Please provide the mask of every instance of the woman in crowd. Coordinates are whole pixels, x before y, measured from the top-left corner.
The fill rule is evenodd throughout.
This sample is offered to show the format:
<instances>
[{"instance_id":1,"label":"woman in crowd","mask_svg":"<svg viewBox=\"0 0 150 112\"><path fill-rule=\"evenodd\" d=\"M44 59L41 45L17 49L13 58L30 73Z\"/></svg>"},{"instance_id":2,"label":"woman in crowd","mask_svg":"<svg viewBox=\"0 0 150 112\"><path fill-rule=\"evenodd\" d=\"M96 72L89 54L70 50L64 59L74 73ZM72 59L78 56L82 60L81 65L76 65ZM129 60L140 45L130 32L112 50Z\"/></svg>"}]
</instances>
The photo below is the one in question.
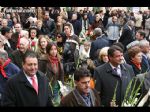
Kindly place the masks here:
<instances>
[{"instance_id":1,"label":"woman in crowd","mask_svg":"<svg viewBox=\"0 0 150 112\"><path fill-rule=\"evenodd\" d=\"M42 26L43 24L42 20L37 20L35 24L36 24L37 28L37 35L43 35L44 34L44 30Z\"/></svg>"},{"instance_id":2,"label":"woman in crowd","mask_svg":"<svg viewBox=\"0 0 150 112\"><path fill-rule=\"evenodd\" d=\"M95 66L97 67L107 62L108 62L108 52L107 54L109 47L103 47L99 52L98 58L94 61Z\"/></svg>"},{"instance_id":3,"label":"woman in crowd","mask_svg":"<svg viewBox=\"0 0 150 112\"><path fill-rule=\"evenodd\" d=\"M46 67L44 67L45 62L47 62L47 57L46 48L49 42L50 44L51 41L47 35L40 35L38 41L38 43L36 51L38 57L39 67L40 70L45 73L44 71L46 71Z\"/></svg>"},{"instance_id":4,"label":"woman in crowd","mask_svg":"<svg viewBox=\"0 0 150 112\"><path fill-rule=\"evenodd\" d=\"M144 73L148 70L145 68L147 68L145 64L143 63L142 58L142 54L141 49L137 46L133 47L128 50L129 61L128 64L130 64L133 68L135 75L142 74L140 73Z\"/></svg>"},{"instance_id":5,"label":"woman in crowd","mask_svg":"<svg viewBox=\"0 0 150 112\"><path fill-rule=\"evenodd\" d=\"M63 32L64 28L63 30L64 26L64 24L67 22L62 18L63 17L59 15L58 17L57 15L56 28L56 34Z\"/></svg>"},{"instance_id":6,"label":"woman in crowd","mask_svg":"<svg viewBox=\"0 0 150 112\"><path fill-rule=\"evenodd\" d=\"M53 42L52 42L48 44L46 48L47 56L48 54L48 59L47 63L45 67L47 68L46 72L46 76L48 77L50 84L52 88L53 94L53 98L54 102L56 101L59 96L59 87L58 80L62 82L64 85L64 73L63 66L61 62L61 58L58 52L57 48L57 44Z\"/></svg>"},{"instance_id":7,"label":"woman in crowd","mask_svg":"<svg viewBox=\"0 0 150 112\"><path fill-rule=\"evenodd\" d=\"M108 52L109 47L103 47L103 48L98 50L97 53L98 51L98 55L97 59L92 61L93 60L89 59L87 61L88 70L89 68L92 75L94 74L94 69L99 66L107 62L108 62L108 55L107 50Z\"/></svg>"},{"instance_id":8,"label":"woman in crowd","mask_svg":"<svg viewBox=\"0 0 150 112\"><path fill-rule=\"evenodd\" d=\"M12 17L12 21L13 25L12 28L14 34L15 32L15 28L14 27L18 22L19 24L19 19L18 21L17 17Z\"/></svg>"}]
</instances>

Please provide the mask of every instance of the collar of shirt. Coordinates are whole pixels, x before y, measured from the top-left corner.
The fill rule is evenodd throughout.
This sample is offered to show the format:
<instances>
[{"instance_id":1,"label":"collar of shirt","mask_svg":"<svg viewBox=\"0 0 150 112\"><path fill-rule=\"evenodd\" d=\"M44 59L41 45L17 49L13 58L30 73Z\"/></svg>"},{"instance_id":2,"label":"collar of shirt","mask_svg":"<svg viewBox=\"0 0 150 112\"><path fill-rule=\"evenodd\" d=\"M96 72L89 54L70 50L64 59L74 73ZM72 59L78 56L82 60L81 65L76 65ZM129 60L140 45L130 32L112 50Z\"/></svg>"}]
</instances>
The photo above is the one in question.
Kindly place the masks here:
<instances>
[{"instance_id":1,"label":"collar of shirt","mask_svg":"<svg viewBox=\"0 0 150 112\"><path fill-rule=\"evenodd\" d=\"M113 70L115 68L120 69L120 65L119 65L116 67L115 67L110 63L109 63Z\"/></svg>"},{"instance_id":2,"label":"collar of shirt","mask_svg":"<svg viewBox=\"0 0 150 112\"><path fill-rule=\"evenodd\" d=\"M30 83L32 86L32 81L30 76L29 76L24 72L25 75L27 79ZM38 80L36 75L32 76L35 77L35 80L38 85Z\"/></svg>"},{"instance_id":3,"label":"collar of shirt","mask_svg":"<svg viewBox=\"0 0 150 112\"><path fill-rule=\"evenodd\" d=\"M9 41L6 39L5 41L9 48L10 46L11 48Z\"/></svg>"},{"instance_id":4,"label":"collar of shirt","mask_svg":"<svg viewBox=\"0 0 150 112\"><path fill-rule=\"evenodd\" d=\"M111 63L109 63L113 70L115 68L117 69L117 73L121 76L121 68L119 64L117 67L114 67Z\"/></svg>"}]
</instances>

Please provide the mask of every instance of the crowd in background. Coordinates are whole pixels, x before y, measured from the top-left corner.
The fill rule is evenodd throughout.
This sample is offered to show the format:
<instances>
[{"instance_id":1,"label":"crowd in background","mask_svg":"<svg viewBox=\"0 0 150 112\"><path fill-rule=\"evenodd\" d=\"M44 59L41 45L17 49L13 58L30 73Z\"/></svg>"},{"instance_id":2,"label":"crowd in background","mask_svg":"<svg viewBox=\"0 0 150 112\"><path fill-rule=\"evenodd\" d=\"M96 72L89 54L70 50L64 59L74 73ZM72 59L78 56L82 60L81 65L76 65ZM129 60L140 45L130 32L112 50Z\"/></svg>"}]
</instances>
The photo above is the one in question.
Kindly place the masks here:
<instances>
[{"instance_id":1,"label":"crowd in background","mask_svg":"<svg viewBox=\"0 0 150 112\"><path fill-rule=\"evenodd\" d=\"M42 72L48 79L52 87L51 98L55 100L59 97L58 92L59 88L58 79L63 84L72 76L76 74L75 79L77 86L79 86L80 78L85 77L91 77L91 81L87 82L88 88L92 88L94 92L94 98L100 99L98 101L90 103L90 101L87 97L82 99L83 101L87 99L87 104L85 105L82 101L77 103L82 103L86 106L110 106L111 101L115 87L116 81L119 81L119 86L117 94L117 105L121 106L127 86L132 79L140 74L148 72L149 74L150 66L150 10L140 11L136 13L130 11L126 11L118 9L113 10L110 8L106 8L106 11L100 10L95 12L86 8L77 11L73 8L66 10L65 8L55 7L3 7L0 12L0 101L2 101L5 91L7 79L11 78L14 75L20 73L20 71L25 68L26 63L24 57L29 58L25 55L33 52L36 54L38 62L38 71ZM77 91L73 91L68 99L62 96L61 106L74 106L71 101L75 99L72 99L73 94L78 97L80 96ZM150 74L145 79L144 85L141 90L142 96L146 95L150 87ZM117 78L111 69L117 66ZM79 76L82 74L87 74L92 74L86 76ZM8 107L10 102L4 103ZM77 70L78 67L82 67L82 69ZM93 93L91 92L91 96L93 99ZM25 10L20 12L16 10ZM40 106L44 106L44 104L39 104ZM5 97L5 101L9 99ZM76 107L80 105L75 104ZM147 107L150 103L146 105Z\"/></svg>"}]
</instances>

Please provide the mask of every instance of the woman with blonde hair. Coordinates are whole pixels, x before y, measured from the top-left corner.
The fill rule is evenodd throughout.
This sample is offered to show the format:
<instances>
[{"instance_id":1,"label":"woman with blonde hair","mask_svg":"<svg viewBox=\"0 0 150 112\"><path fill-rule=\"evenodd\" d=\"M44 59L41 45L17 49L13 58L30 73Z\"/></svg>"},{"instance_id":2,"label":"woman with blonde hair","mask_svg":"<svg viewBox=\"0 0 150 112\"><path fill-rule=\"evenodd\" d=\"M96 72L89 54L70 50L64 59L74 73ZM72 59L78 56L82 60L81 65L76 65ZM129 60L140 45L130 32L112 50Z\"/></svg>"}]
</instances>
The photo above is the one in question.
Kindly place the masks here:
<instances>
[{"instance_id":1,"label":"woman with blonde hair","mask_svg":"<svg viewBox=\"0 0 150 112\"><path fill-rule=\"evenodd\" d=\"M103 47L103 48L99 50L99 54L98 57L94 62L94 63L96 67L101 65L107 62L108 62L108 52L107 54L109 47Z\"/></svg>"},{"instance_id":2,"label":"woman with blonde hair","mask_svg":"<svg viewBox=\"0 0 150 112\"><path fill-rule=\"evenodd\" d=\"M53 40L49 39L50 38L46 35L40 35L38 40L36 52L38 56L38 59L45 59L45 57L47 57L46 51L46 47L48 43L52 41Z\"/></svg>"},{"instance_id":3,"label":"woman with blonde hair","mask_svg":"<svg viewBox=\"0 0 150 112\"><path fill-rule=\"evenodd\" d=\"M43 64L47 61L47 57L46 48L49 42L50 44L51 41L47 35L40 35L38 40L37 47L36 51L39 63L39 69L42 71L46 71L46 69L47 68L43 67Z\"/></svg>"}]
</instances>

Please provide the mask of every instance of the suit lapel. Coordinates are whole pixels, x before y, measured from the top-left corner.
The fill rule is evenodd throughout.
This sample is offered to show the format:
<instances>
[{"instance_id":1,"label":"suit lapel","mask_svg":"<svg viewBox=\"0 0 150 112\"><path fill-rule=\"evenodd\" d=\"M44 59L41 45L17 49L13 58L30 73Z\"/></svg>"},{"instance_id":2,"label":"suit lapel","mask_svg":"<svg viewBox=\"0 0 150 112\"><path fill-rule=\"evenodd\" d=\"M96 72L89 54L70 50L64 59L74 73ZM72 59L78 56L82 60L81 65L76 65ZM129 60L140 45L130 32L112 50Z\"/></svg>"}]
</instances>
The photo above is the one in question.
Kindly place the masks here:
<instances>
[{"instance_id":1,"label":"suit lapel","mask_svg":"<svg viewBox=\"0 0 150 112\"><path fill-rule=\"evenodd\" d=\"M118 77L117 72L114 71L109 63L106 63L107 68L106 71L106 72L110 73L109 72L113 75Z\"/></svg>"},{"instance_id":2,"label":"suit lapel","mask_svg":"<svg viewBox=\"0 0 150 112\"><path fill-rule=\"evenodd\" d=\"M23 71L22 69L19 75L20 75L19 79L20 77L20 81L24 83L26 87L27 86L31 88L33 88L29 81L27 79Z\"/></svg>"},{"instance_id":3,"label":"suit lapel","mask_svg":"<svg viewBox=\"0 0 150 112\"><path fill-rule=\"evenodd\" d=\"M128 73L126 69L123 64L120 65L121 69L121 74L123 78L124 76L127 80L127 75Z\"/></svg>"}]
</instances>

